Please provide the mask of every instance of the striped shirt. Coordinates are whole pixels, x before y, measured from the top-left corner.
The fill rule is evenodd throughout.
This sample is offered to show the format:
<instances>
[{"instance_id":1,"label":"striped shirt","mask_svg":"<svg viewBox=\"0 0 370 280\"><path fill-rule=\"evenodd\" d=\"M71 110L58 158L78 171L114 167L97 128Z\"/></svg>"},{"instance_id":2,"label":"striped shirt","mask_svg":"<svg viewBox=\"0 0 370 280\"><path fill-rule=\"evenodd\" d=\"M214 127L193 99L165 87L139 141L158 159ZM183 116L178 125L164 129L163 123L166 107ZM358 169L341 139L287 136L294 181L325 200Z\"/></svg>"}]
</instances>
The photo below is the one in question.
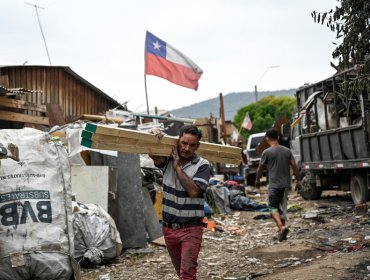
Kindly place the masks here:
<instances>
[{"instance_id":1,"label":"striped shirt","mask_svg":"<svg viewBox=\"0 0 370 280\"><path fill-rule=\"evenodd\" d=\"M191 161L182 167L183 172L190 178L192 179L199 188L201 190L198 197L194 198L190 197L181 184L172 165L172 158L167 158L163 176L163 201L162 205L163 207L162 212L164 221L168 223L183 223L200 220L204 217L204 193L206 190L210 176L210 166L208 161L200 157L195 155Z\"/></svg>"}]
</instances>

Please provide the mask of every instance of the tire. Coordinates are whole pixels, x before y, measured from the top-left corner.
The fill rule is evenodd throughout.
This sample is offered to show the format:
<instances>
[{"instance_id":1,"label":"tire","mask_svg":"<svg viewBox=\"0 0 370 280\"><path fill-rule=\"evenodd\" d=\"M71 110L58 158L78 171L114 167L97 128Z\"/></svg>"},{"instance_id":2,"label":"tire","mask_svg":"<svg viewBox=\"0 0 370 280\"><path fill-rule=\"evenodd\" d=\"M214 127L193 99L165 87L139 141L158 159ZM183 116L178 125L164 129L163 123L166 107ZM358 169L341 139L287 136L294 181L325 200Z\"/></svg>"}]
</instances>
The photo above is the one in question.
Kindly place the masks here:
<instances>
[{"instance_id":1,"label":"tire","mask_svg":"<svg viewBox=\"0 0 370 280\"><path fill-rule=\"evenodd\" d=\"M310 180L307 180L307 176L303 174L301 176L301 180L302 184L298 190L297 190L300 195L301 195L303 199L308 200L316 200L320 198L322 193L322 189L317 187L315 183L310 182Z\"/></svg>"},{"instance_id":2,"label":"tire","mask_svg":"<svg viewBox=\"0 0 370 280\"><path fill-rule=\"evenodd\" d=\"M357 173L351 176L350 186L352 199L355 205L358 205L367 202L370 198L370 193L367 184L366 175Z\"/></svg>"}]
</instances>

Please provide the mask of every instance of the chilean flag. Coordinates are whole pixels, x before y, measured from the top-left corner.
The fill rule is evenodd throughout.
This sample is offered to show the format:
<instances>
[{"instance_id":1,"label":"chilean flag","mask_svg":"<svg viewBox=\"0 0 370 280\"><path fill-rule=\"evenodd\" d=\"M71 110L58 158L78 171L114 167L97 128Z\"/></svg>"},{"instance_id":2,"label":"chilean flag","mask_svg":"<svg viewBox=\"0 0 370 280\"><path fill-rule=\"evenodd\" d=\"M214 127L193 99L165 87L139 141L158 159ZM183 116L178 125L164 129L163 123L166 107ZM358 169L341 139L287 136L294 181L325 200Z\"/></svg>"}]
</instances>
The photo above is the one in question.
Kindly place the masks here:
<instances>
[{"instance_id":1,"label":"chilean flag","mask_svg":"<svg viewBox=\"0 0 370 280\"><path fill-rule=\"evenodd\" d=\"M196 90L198 89L198 82L203 72L201 68L195 64L192 60L169 44L147 31L146 33L145 54L145 73L148 75L158 76L178 85Z\"/></svg>"},{"instance_id":2,"label":"chilean flag","mask_svg":"<svg viewBox=\"0 0 370 280\"><path fill-rule=\"evenodd\" d=\"M251 130L252 128L252 122L251 120L248 112L246 112L242 125L242 127L246 129L247 130Z\"/></svg>"}]
</instances>

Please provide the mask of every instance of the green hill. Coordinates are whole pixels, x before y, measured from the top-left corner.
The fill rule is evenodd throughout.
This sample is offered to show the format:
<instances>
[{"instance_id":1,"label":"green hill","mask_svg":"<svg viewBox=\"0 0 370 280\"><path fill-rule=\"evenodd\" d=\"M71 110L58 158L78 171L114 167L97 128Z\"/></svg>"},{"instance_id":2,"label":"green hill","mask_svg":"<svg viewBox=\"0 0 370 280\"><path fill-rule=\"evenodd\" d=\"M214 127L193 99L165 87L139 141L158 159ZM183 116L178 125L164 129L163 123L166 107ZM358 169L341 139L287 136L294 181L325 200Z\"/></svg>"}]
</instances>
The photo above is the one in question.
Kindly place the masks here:
<instances>
[{"instance_id":1,"label":"green hill","mask_svg":"<svg viewBox=\"0 0 370 280\"><path fill-rule=\"evenodd\" d=\"M182 118L198 118L209 117L211 113L214 116L219 117L220 105L219 97L218 97L180 108L170 111L174 116ZM245 106L251 103L255 102L255 92L236 92L234 93L230 93L223 96L225 116L225 120L229 120L232 121L236 113L240 108ZM294 96L296 89L287 89L289 90L268 91L264 91L258 92L258 99L268 96L272 95L277 96Z\"/></svg>"}]
</instances>

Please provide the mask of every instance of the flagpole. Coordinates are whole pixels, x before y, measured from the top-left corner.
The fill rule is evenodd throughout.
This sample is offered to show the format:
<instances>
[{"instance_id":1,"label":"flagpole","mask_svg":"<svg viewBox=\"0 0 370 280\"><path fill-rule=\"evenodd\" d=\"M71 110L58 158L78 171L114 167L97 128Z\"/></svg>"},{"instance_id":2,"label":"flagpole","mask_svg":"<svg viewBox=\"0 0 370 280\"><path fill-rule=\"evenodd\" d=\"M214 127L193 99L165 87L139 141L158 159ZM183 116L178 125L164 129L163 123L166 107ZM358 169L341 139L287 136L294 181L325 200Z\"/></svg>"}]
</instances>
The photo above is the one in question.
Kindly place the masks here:
<instances>
[{"instance_id":1,"label":"flagpole","mask_svg":"<svg viewBox=\"0 0 370 280\"><path fill-rule=\"evenodd\" d=\"M144 77L145 93L146 99L147 113L149 116L149 109L148 96L147 91L146 74L146 55L147 39L147 30L146 33L145 41L144 54Z\"/></svg>"},{"instance_id":2,"label":"flagpole","mask_svg":"<svg viewBox=\"0 0 370 280\"><path fill-rule=\"evenodd\" d=\"M239 134L240 134L243 127L242 124L244 123L242 123L239 130Z\"/></svg>"},{"instance_id":3,"label":"flagpole","mask_svg":"<svg viewBox=\"0 0 370 280\"><path fill-rule=\"evenodd\" d=\"M146 74L144 74L144 78L145 90L146 99L147 113L149 116L149 107L148 100L147 89L146 78Z\"/></svg>"},{"instance_id":4,"label":"flagpole","mask_svg":"<svg viewBox=\"0 0 370 280\"><path fill-rule=\"evenodd\" d=\"M244 117L240 126L239 133L240 134L243 127L244 122L246 114L245 116L244 114Z\"/></svg>"}]
</instances>

